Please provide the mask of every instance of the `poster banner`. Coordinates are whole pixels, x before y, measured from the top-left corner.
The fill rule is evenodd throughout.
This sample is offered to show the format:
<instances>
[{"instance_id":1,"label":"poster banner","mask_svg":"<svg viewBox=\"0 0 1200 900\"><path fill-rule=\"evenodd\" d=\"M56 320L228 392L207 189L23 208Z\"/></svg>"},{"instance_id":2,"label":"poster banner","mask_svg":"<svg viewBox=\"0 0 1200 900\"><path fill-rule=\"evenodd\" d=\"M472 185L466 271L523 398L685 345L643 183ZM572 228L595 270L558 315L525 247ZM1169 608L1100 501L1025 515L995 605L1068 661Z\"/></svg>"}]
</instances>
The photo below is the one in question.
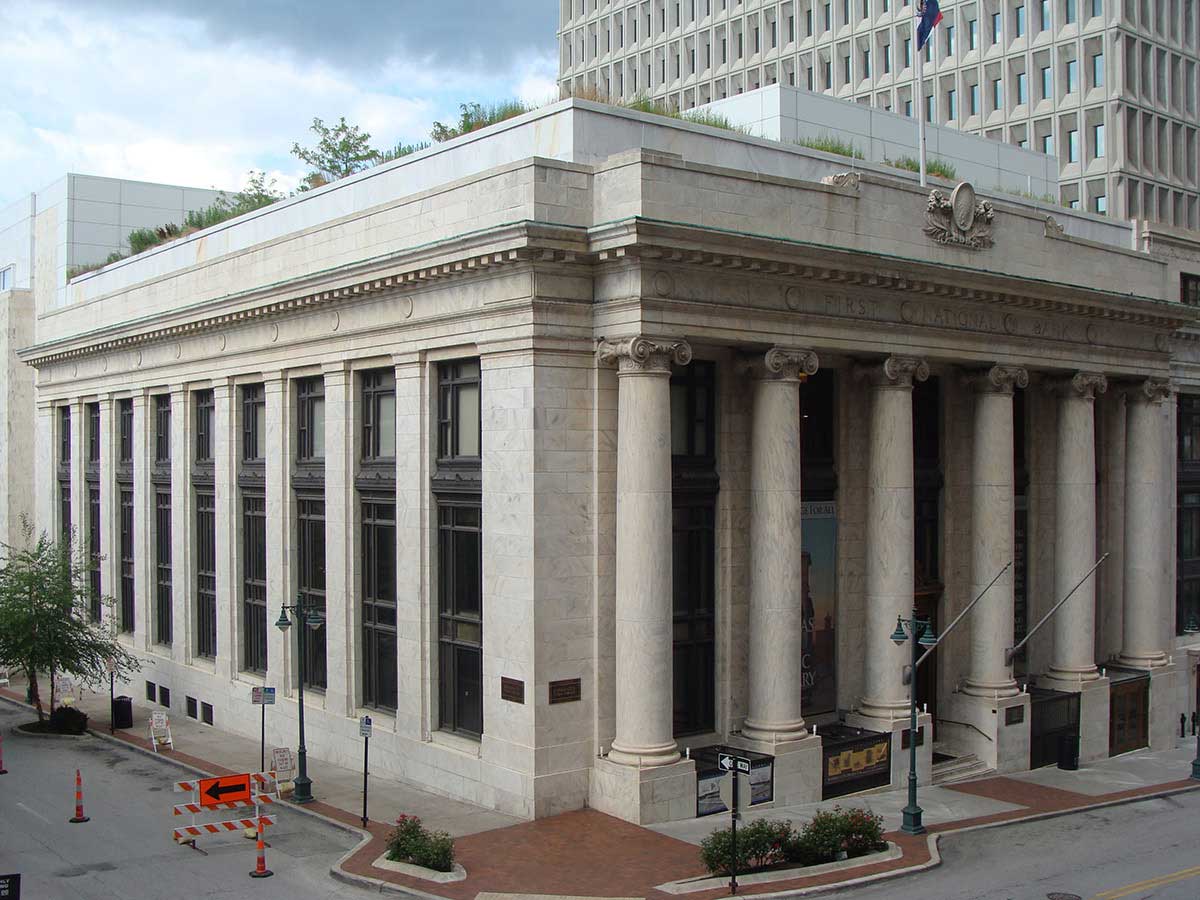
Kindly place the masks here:
<instances>
[{"instance_id":1,"label":"poster banner","mask_svg":"<svg viewBox=\"0 0 1200 900\"><path fill-rule=\"evenodd\" d=\"M802 685L802 710L805 717L835 711L837 702L836 679L836 502L829 500L802 503L802 571L801 584L804 622Z\"/></svg>"}]
</instances>

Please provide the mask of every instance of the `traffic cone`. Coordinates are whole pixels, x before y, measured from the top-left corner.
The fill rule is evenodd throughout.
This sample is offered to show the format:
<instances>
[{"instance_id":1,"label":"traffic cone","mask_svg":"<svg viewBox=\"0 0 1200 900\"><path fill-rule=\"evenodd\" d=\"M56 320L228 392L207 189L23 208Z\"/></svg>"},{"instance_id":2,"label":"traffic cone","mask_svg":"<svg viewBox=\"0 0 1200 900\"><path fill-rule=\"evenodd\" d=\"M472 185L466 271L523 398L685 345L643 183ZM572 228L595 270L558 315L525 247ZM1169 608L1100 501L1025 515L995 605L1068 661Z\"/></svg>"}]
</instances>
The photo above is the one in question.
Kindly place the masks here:
<instances>
[{"instance_id":1,"label":"traffic cone","mask_svg":"<svg viewBox=\"0 0 1200 900\"><path fill-rule=\"evenodd\" d=\"M265 857L265 850L263 838L263 821L261 815L257 820L257 853L256 866L255 870L249 873L250 877L255 878L264 878L272 876L273 872L266 868Z\"/></svg>"},{"instance_id":2,"label":"traffic cone","mask_svg":"<svg viewBox=\"0 0 1200 900\"><path fill-rule=\"evenodd\" d=\"M75 780L75 816L68 820L71 823L80 823L89 822L90 818L84 815L82 795L82 782L80 770L77 768Z\"/></svg>"},{"instance_id":3,"label":"traffic cone","mask_svg":"<svg viewBox=\"0 0 1200 900\"><path fill-rule=\"evenodd\" d=\"M0 734L0 775L7 774L7 769L3 766L2 734Z\"/></svg>"}]
</instances>

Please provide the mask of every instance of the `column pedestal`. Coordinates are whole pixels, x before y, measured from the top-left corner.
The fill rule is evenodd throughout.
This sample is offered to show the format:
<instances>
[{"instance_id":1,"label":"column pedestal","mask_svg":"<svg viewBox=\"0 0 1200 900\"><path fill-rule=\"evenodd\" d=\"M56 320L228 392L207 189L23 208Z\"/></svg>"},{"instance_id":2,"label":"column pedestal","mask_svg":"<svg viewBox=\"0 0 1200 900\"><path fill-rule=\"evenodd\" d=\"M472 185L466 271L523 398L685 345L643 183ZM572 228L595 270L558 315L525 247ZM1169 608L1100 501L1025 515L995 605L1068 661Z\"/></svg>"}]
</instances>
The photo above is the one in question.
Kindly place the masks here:
<instances>
[{"instance_id":1,"label":"column pedestal","mask_svg":"<svg viewBox=\"0 0 1200 900\"><path fill-rule=\"evenodd\" d=\"M1109 758L1110 684L1108 677L1098 677L1074 688L1080 695L1080 765Z\"/></svg>"},{"instance_id":2,"label":"column pedestal","mask_svg":"<svg viewBox=\"0 0 1200 900\"><path fill-rule=\"evenodd\" d=\"M852 727L861 728L891 735L890 759L891 765L891 784L894 789L906 786L909 769L909 751L904 745L904 734L910 730L910 722L907 712L904 718L887 720L855 713L846 715L845 724ZM927 713L918 712L918 731L923 733L922 743L917 746L917 776L919 786L931 785L933 744L932 731L932 716Z\"/></svg>"}]
</instances>

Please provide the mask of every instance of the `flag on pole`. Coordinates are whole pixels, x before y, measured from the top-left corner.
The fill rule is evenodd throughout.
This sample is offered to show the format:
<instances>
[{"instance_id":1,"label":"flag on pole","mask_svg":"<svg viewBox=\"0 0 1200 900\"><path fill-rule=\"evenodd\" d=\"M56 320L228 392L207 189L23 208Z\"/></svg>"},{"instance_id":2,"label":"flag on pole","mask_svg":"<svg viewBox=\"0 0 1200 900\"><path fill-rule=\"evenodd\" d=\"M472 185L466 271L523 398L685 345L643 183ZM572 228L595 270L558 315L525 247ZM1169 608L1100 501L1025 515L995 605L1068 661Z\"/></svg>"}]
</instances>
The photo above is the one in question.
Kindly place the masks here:
<instances>
[{"instance_id":1,"label":"flag on pole","mask_svg":"<svg viewBox=\"0 0 1200 900\"><path fill-rule=\"evenodd\" d=\"M923 0L919 3L917 12L920 20L917 30L917 51L923 50L932 30L943 20L937 0Z\"/></svg>"}]
</instances>

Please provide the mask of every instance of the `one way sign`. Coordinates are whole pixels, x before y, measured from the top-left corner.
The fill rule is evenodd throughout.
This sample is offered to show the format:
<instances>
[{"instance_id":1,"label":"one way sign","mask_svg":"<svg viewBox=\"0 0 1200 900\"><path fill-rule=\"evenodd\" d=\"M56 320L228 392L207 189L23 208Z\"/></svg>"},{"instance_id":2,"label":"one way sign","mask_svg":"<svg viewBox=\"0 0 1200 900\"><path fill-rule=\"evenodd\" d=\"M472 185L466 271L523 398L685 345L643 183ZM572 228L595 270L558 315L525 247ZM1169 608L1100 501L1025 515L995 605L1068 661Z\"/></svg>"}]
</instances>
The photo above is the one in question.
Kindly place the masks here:
<instances>
[{"instance_id":1,"label":"one way sign","mask_svg":"<svg viewBox=\"0 0 1200 900\"><path fill-rule=\"evenodd\" d=\"M251 798L250 778L249 774L238 774L206 779L200 779L198 785L201 805L209 807L232 802L247 801Z\"/></svg>"},{"instance_id":2,"label":"one way sign","mask_svg":"<svg viewBox=\"0 0 1200 900\"><path fill-rule=\"evenodd\" d=\"M749 758L734 755L727 753L718 753L718 767L723 771L735 771L749 775L751 771L751 762Z\"/></svg>"}]
</instances>

